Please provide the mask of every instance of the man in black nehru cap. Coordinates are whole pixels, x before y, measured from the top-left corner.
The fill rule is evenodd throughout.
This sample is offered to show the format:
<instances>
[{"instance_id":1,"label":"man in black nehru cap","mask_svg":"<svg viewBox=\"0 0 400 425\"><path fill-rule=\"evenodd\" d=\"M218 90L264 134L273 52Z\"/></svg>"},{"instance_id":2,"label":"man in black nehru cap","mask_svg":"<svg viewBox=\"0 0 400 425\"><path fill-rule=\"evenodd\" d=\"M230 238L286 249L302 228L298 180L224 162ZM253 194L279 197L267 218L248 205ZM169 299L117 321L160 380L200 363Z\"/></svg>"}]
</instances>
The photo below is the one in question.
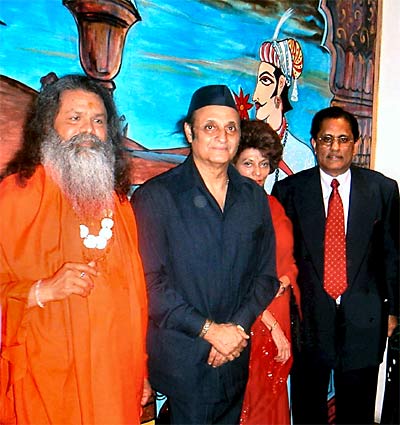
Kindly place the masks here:
<instances>
[{"instance_id":1,"label":"man in black nehru cap","mask_svg":"<svg viewBox=\"0 0 400 425\"><path fill-rule=\"evenodd\" d=\"M275 241L268 204L263 190L250 180L240 175L230 163L236 152L240 137L240 119L230 90L224 84L201 87L193 95L184 124L184 132L192 152L183 164L147 182L134 194L133 203L138 223L140 248L148 286L150 319L148 335L149 370L151 386L169 397L172 424L238 424L247 377L249 354L248 340L250 327L257 316L274 297L279 287L275 270Z\"/></svg>"}]
</instances>

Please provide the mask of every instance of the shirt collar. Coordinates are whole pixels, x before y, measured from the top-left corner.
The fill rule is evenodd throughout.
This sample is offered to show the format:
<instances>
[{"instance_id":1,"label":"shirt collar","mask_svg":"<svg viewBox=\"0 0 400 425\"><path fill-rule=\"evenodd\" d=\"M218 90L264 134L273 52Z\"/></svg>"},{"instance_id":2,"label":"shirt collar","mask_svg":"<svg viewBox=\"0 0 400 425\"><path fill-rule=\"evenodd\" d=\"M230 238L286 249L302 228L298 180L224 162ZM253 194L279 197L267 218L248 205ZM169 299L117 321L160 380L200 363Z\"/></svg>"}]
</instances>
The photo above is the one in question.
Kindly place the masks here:
<instances>
[{"instance_id":1,"label":"shirt collar","mask_svg":"<svg viewBox=\"0 0 400 425\"><path fill-rule=\"evenodd\" d=\"M196 186L205 187L203 180L194 162L192 154L190 154L186 160L186 171L188 178L188 182L189 186ZM248 179L242 176L232 164L229 163L227 173L228 177L230 186L234 187L238 187L239 185L248 183Z\"/></svg>"},{"instance_id":2,"label":"shirt collar","mask_svg":"<svg viewBox=\"0 0 400 425\"><path fill-rule=\"evenodd\" d=\"M331 183L334 178L337 179L340 185L339 188L339 191L341 186L343 187L348 184L350 177L351 179L351 172L350 168L344 173L334 177L330 175L325 172L320 168L319 170L320 172L320 176L322 188L324 192L329 192L330 194L331 188Z\"/></svg>"}]
</instances>

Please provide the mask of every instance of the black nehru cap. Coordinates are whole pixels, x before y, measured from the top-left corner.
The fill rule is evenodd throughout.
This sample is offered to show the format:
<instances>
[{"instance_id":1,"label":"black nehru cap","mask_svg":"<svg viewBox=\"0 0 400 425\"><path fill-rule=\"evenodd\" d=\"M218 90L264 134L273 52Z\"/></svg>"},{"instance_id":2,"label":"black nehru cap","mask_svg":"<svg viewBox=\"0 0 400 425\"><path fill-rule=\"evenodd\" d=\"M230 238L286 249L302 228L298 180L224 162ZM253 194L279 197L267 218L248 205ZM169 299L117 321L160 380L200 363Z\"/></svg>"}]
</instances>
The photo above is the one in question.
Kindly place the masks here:
<instances>
[{"instance_id":1,"label":"black nehru cap","mask_svg":"<svg viewBox=\"0 0 400 425\"><path fill-rule=\"evenodd\" d=\"M226 85L207 85L209 86L204 86L195 91L192 97L188 110L187 117L190 117L194 111L206 106L215 105L231 107L237 110L237 108L234 99L230 90Z\"/></svg>"}]
</instances>

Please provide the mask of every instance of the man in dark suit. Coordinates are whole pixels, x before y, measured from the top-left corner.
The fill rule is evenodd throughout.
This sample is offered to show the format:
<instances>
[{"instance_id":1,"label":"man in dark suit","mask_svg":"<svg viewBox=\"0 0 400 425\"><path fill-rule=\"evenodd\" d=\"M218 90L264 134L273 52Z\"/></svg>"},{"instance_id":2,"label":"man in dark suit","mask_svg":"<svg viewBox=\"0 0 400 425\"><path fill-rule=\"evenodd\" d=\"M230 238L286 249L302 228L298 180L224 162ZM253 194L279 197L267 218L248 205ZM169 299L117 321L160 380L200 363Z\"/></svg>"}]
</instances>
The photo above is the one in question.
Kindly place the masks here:
<instances>
[{"instance_id":1,"label":"man in dark suit","mask_svg":"<svg viewBox=\"0 0 400 425\"><path fill-rule=\"evenodd\" d=\"M298 284L301 291L303 316L301 350L295 357L291 378L291 387L294 424L326 424L328 420L327 396L330 373L334 370L336 424L370 424L374 422L374 410L377 385L378 367L382 360L386 339L397 326L399 271L399 193L397 183L377 172L352 166L352 159L357 151L360 136L357 121L353 115L338 107L331 107L319 111L313 118L311 132L312 142L318 162L318 166L289 177L275 184L272 193L279 199L293 223L295 244L295 257L299 271ZM343 225L335 217L333 233L328 233L328 209L331 195L339 189ZM340 230L343 227L343 273L340 277ZM333 258L328 254L331 244L335 245ZM342 287L335 292L331 290L331 283Z\"/></svg>"},{"instance_id":2,"label":"man in dark suit","mask_svg":"<svg viewBox=\"0 0 400 425\"><path fill-rule=\"evenodd\" d=\"M138 224L139 242L148 288L150 316L148 334L149 371L150 381L154 388L168 396L172 424L238 424L247 377L249 354L247 343L250 328L257 316L273 298L278 288L275 269L275 241L268 204L264 191L249 179L242 177L230 163L236 152L240 136L240 120L232 94L226 86L204 86L194 93L184 124L185 135L191 146L192 153L183 164L149 181L134 193L133 202Z\"/></svg>"}]
</instances>

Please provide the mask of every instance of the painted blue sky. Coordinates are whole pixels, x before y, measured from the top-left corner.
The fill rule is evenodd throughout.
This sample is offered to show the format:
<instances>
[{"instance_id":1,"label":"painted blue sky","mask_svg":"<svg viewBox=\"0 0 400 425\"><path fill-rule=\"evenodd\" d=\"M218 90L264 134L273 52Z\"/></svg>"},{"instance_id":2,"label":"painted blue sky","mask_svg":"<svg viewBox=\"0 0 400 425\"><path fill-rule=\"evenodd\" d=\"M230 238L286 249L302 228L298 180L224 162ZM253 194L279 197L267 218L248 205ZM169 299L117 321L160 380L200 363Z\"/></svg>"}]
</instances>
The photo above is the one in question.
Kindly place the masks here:
<instances>
[{"instance_id":1,"label":"painted blue sky","mask_svg":"<svg viewBox=\"0 0 400 425\"><path fill-rule=\"evenodd\" d=\"M116 88L114 94L120 115L124 115L128 126L128 136L150 149L179 147L184 145L182 135L174 134L176 122L185 114L191 95L198 87L208 84L226 84L238 94L240 87L251 97L255 86L258 63L258 50L261 43L271 39L279 16L262 16L253 12L244 4L237 8L216 8L211 3L192 0L171 0L155 1L137 0L136 4L142 19L131 28L126 40L121 69L115 80ZM40 78L53 70L59 76L70 73L82 73L78 50L78 31L72 15L60 0L1 0L0 19L5 25L1 25L0 73L20 81L36 90L40 89ZM310 42L312 35L308 30L296 25L296 19L289 19L280 31L279 38L294 37L300 41L304 56L304 70L299 82L299 101L293 104L294 109L287 115L292 132L308 144L310 122L314 112L328 105L331 98L329 80L330 56L317 42Z\"/></svg>"}]
</instances>

